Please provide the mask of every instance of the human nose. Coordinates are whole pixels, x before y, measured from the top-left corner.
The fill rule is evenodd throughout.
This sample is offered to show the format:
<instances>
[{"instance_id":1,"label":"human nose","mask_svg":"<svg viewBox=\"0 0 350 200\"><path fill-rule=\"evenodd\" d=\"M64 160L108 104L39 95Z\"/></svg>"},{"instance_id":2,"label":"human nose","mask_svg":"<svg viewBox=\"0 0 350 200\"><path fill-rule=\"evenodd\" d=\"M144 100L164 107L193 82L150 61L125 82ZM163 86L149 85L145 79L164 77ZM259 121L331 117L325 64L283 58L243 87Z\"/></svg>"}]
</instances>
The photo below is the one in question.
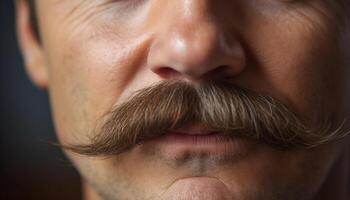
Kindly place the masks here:
<instances>
[{"instance_id":1,"label":"human nose","mask_svg":"<svg viewBox=\"0 0 350 200\"><path fill-rule=\"evenodd\" d=\"M182 79L186 81L190 81L199 82L211 80L231 79L243 71L246 64L246 56L242 45L232 25L227 20L220 19L220 16L228 16L226 15L220 15L210 8L210 0L178 0L174 1L176 5L169 6L168 11L161 21L161 29L156 35L150 47L148 58L148 65L153 72L163 79Z\"/></svg>"}]
</instances>

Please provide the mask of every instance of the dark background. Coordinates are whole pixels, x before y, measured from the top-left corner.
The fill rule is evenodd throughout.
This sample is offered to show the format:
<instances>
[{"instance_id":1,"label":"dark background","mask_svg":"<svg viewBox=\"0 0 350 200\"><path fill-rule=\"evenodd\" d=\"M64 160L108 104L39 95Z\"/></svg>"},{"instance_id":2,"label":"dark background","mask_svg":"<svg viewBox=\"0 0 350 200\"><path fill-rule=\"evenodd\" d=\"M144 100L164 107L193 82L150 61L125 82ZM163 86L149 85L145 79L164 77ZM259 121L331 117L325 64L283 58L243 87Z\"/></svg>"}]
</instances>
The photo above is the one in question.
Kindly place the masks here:
<instances>
[{"instance_id":1,"label":"dark background","mask_svg":"<svg viewBox=\"0 0 350 200\"><path fill-rule=\"evenodd\" d=\"M0 188L0 200L77 200L81 199L79 177L74 168L58 148L51 145L48 143L56 140L51 119L47 93L34 87L28 79L25 73L22 59L19 52L15 34L14 9L13 0L0 0L0 151L1 155L0 172L1 183Z\"/></svg>"}]
</instances>

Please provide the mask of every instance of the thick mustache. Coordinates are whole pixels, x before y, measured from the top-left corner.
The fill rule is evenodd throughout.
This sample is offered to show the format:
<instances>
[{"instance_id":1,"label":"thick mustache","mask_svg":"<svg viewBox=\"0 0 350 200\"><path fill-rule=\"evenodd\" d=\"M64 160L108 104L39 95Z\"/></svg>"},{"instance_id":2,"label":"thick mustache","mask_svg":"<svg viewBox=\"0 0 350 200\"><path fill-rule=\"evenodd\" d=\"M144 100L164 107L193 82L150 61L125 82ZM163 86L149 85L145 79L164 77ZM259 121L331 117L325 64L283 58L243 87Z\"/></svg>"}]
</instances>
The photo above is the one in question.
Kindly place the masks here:
<instances>
[{"instance_id":1,"label":"thick mustache","mask_svg":"<svg viewBox=\"0 0 350 200\"><path fill-rule=\"evenodd\" d=\"M108 114L105 122L100 130L91 139L90 143L86 144L62 145L67 149L79 154L90 156L111 156L125 152L148 140L159 137L171 131L190 123L199 123L204 124L217 131L232 137L243 137L255 140L280 148L312 148L344 137L347 133L343 128L343 123L336 125L334 120L324 118L317 126L308 124L308 120L300 117L289 107L268 95L241 88L229 83L218 81L195 85L189 83L177 81L165 81L158 84L139 91L127 101L117 106Z\"/></svg>"}]
</instances>

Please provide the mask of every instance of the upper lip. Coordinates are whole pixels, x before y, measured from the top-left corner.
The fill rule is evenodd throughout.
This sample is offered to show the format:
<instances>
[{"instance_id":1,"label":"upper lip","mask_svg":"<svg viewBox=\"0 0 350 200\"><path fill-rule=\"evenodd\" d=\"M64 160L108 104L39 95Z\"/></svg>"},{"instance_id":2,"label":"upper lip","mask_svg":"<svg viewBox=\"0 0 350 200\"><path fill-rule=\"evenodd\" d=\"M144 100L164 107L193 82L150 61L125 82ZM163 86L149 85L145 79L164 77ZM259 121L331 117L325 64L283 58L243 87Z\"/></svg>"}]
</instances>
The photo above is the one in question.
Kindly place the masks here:
<instances>
[{"instance_id":1,"label":"upper lip","mask_svg":"<svg viewBox=\"0 0 350 200\"><path fill-rule=\"evenodd\" d=\"M212 134L217 133L217 131L213 129L209 128L206 126L202 124L197 123L195 124L189 124L182 127L173 131L173 132L178 134L195 135L208 135Z\"/></svg>"}]
</instances>

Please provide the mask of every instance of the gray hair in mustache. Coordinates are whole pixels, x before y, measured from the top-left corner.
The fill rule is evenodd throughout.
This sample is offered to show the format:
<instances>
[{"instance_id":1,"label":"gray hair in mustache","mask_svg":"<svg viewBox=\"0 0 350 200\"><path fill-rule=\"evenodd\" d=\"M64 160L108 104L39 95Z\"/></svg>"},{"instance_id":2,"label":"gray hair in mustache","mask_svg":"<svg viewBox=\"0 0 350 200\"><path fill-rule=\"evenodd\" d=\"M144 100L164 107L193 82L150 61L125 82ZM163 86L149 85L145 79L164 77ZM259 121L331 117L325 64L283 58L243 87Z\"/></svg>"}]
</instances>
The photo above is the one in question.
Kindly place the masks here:
<instances>
[{"instance_id":1,"label":"gray hair in mustache","mask_svg":"<svg viewBox=\"0 0 350 200\"><path fill-rule=\"evenodd\" d=\"M89 156L113 156L127 151L144 142L161 136L173 130L178 129L186 124L197 123L205 124L211 128L230 137L242 137L259 141L278 148L312 148L345 137L348 133L343 129L344 121L336 126L334 120L325 118L312 124L312 120L300 117L293 110L277 100L267 95L238 87L229 83L216 81L196 85L179 81L165 81L158 84L139 91L127 101L117 106L111 112L106 115L106 120L95 136L90 138L90 143L86 144L63 145L63 147L76 153Z\"/></svg>"}]
</instances>

